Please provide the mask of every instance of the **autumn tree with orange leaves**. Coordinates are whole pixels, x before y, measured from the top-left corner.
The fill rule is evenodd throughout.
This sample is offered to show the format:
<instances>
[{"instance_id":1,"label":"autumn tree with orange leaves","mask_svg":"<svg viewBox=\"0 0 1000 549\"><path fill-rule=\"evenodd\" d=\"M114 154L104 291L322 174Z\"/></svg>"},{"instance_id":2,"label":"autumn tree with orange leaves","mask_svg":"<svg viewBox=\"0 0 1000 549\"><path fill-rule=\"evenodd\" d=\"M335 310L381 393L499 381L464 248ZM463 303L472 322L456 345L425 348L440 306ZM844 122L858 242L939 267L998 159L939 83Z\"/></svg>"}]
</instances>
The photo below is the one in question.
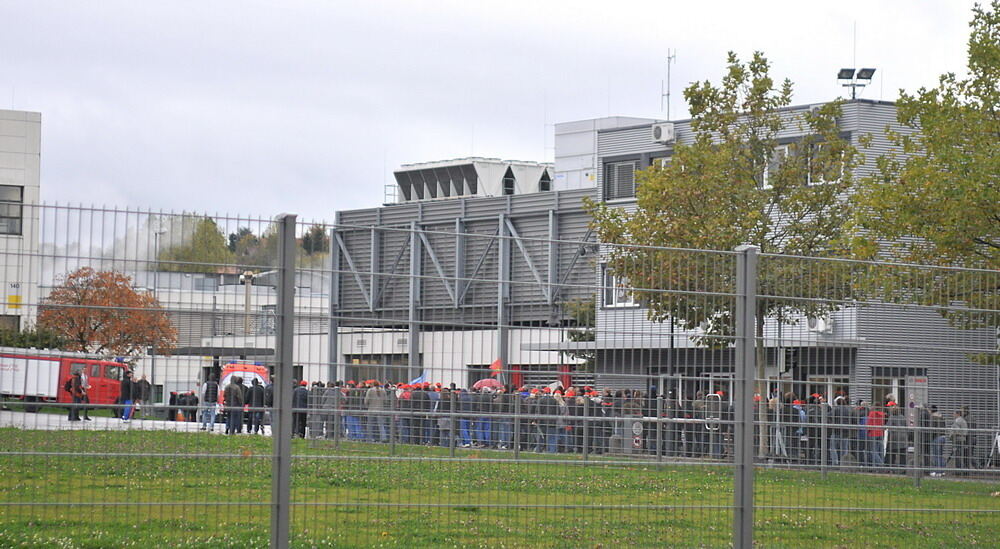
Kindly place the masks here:
<instances>
[{"instance_id":1,"label":"autumn tree with orange leaves","mask_svg":"<svg viewBox=\"0 0 1000 549\"><path fill-rule=\"evenodd\" d=\"M64 350L119 356L143 354L152 345L161 353L173 347L177 340L177 332L157 299L149 293L135 290L130 277L116 271L97 271L89 267L83 267L67 275L63 283L54 289L41 305L38 320L38 326L56 334L65 341Z\"/></svg>"}]
</instances>

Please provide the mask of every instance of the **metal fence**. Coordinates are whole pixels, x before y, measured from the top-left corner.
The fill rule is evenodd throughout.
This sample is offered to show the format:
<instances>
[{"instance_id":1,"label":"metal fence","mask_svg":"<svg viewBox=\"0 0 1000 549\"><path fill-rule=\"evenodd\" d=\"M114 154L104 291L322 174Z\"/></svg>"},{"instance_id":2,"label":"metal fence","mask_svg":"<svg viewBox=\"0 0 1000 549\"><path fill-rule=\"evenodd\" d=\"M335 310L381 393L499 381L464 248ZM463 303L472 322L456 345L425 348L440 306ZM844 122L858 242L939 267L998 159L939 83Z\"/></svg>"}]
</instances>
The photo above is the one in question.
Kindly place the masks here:
<instances>
[{"instance_id":1,"label":"metal fence","mask_svg":"<svg viewBox=\"0 0 1000 549\"><path fill-rule=\"evenodd\" d=\"M1000 470L1000 373L997 366L998 272L764 254L751 247L722 252L597 244L588 231L579 241L528 237L529 229L503 215L434 225L406 223L371 226L298 222L293 215L269 219L57 206L25 207L24 236L4 240L5 323L42 332L30 340L7 331L0 355L0 524L0 545L104 547L157 542L183 546L533 546L834 546L967 545L992 542L1000 517L996 486Z\"/></svg>"}]
</instances>

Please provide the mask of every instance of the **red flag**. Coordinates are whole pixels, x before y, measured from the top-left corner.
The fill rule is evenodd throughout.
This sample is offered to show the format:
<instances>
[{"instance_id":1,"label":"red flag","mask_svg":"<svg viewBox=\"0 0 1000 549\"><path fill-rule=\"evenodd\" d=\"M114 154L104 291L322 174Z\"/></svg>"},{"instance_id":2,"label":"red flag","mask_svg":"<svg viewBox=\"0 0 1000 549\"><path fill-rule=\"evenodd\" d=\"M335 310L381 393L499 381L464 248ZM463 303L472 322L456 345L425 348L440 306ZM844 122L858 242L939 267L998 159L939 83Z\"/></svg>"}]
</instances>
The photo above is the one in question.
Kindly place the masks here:
<instances>
[{"instance_id":1,"label":"red flag","mask_svg":"<svg viewBox=\"0 0 1000 549\"><path fill-rule=\"evenodd\" d=\"M499 374L503 369L503 365L502 360L498 358L492 363L489 368L492 372L489 376L493 377Z\"/></svg>"}]
</instances>

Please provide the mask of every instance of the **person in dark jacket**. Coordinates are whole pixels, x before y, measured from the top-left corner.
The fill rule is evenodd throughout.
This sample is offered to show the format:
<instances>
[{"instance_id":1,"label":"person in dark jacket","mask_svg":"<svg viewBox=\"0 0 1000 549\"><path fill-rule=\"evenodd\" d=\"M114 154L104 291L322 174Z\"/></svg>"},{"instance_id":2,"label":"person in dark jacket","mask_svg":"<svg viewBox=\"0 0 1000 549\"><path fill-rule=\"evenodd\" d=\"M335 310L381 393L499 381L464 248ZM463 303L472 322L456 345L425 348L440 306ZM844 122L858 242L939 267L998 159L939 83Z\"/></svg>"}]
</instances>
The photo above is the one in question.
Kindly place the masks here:
<instances>
[{"instance_id":1,"label":"person in dark jacket","mask_svg":"<svg viewBox=\"0 0 1000 549\"><path fill-rule=\"evenodd\" d=\"M249 413L250 417L250 423L249 432L256 434L262 432L262 425L264 412L262 408L265 406L265 394L264 387L260 385L260 381L255 377L251 382L251 386L248 391L246 404L250 407Z\"/></svg>"},{"instance_id":2,"label":"person in dark jacket","mask_svg":"<svg viewBox=\"0 0 1000 549\"><path fill-rule=\"evenodd\" d=\"M120 401L123 405L121 418L123 422L130 422L131 418L133 401L133 386L132 375L130 371L125 371L124 376L120 383Z\"/></svg>"},{"instance_id":3,"label":"person in dark jacket","mask_svg":"<svg viewBox=\"0 0 1000 549\"><path fill-rule=\"evenodd\" d=\"M77 405L83 403L86 391L83 386L82 376L79 370L73 374L70 380L70 393L72 400L72 404ZM81 421L79 414L81 408L74 406L69 408L68 421Z\"/></svg>"},{"instance_id":4,"label":"person in dark jacket","mask_svg":"<svg viewBox=\"0 0 1000 549\"><path fill-rule=\"evenodd\" d=\"M292 399L293 415L293 435L304 439L305 434L309 393L307 386L307 381L304 380L299 382L293 391Z\"/></svg>"},{"instance_id":5,"label":"person in dark jacket","mask_svg":"<svg viewBox=\"0 0 1000 549\"><path fill-rule=\"evenodd\" d=\"M145 415L145 406L149 403L152 392L152 387L145 374L143 374L139 380L134 383L133 388L133 395L137 414L144 418Z\"/></svg>"},{"instance_id":6,"label":"person in dark jacket","mask_svg":"<svg viewBox=\"0 0 1000 549\"><path fill-rule=\"evenodd\" d=\"M426 421L426 415L429 410L431 402L430 398L425 389L421 384L417 384L411 392L410 406L411 410L411 438L414 444L423 444L427 442Z\"/></svg>"},{"instance_id":7,"label":"person in dark jacket","mask_svg":"<svg viewBox=\"0 0 1000 549\"><path fill-rule=\"evenodd\" d=\"M234 435L238 433L242 420L244 401L243 397L242 380L239 376L234 376L224 390L223 395L223 403L225 407L227 415L226 430L226 435Z\"/></svg>"}]
</instances>

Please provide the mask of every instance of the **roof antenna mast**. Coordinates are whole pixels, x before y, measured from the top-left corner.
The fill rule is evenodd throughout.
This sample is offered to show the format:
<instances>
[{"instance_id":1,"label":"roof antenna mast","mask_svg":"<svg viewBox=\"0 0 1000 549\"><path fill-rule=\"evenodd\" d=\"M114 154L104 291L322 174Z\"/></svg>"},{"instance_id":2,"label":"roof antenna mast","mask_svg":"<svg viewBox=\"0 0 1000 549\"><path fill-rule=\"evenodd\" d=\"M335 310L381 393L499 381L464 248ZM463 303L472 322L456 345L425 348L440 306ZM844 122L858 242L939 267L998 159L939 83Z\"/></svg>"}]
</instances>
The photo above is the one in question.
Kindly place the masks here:
<instances>
[{"instance_id":1,"label":"roof antenna mast","mask_svg":"<svg viewBox=\"0 0 1000 549\"><path fill-rule=\"evenodd\" d=\"M665 107L666 120L670 120L671 70L671 66L676 60L676 50L672 50L668 48L667 57L667 69L666 86L661 79L661 111L663 111Z\"/></svg>"}]
</instances>

